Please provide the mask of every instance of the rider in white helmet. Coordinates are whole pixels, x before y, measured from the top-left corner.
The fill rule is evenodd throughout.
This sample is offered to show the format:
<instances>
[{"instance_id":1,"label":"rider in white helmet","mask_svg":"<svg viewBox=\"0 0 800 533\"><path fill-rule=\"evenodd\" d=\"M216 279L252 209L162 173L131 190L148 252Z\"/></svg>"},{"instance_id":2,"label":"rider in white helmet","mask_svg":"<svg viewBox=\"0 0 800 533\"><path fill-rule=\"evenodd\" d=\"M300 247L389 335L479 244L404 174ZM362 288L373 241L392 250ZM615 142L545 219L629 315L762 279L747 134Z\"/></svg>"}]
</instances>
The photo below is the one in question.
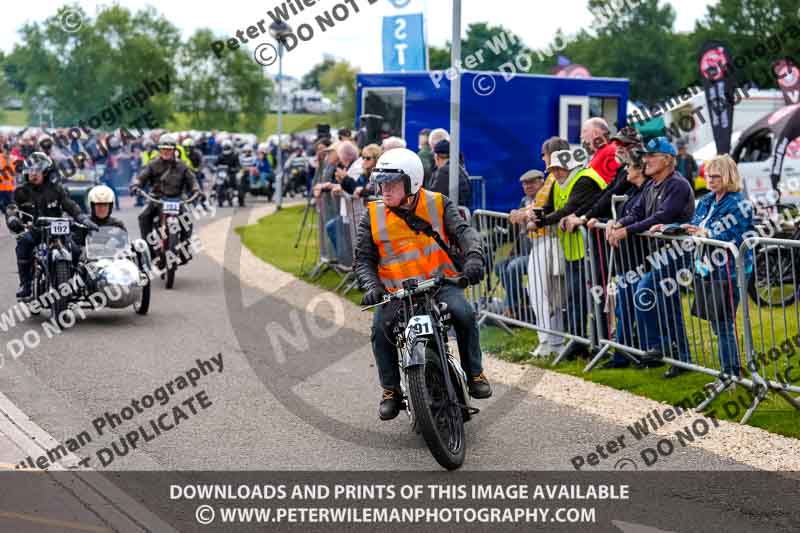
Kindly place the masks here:
<instances>
[{"instance_id":1,"label":"rider in white helmet","mask_svg":"<svg viewBox=\"0 0 800 533\"><path fill-rule=\"evenodd\" d=\"M99 185L92 188L88 194L88 203L90 214L90 219L98 226L114 226L126 230L124 223L121 220L111 216L115 201L115 193L110 187L103 185Z\"/></svg>"},{"instance_id":2,"label":"rider in white helmet","mask_svg":"<svg viewBox=\"0 0 800 533\"><path fill-rule=\"evenodd\" d=\"M422 188L424 169L420 159L412 150L397 148L383 154L378 161L372 175L384 199L371 202L359 225L354 268L361 285L368 290L361 304L370 305L380 302L386 293L399 290L404 279L414 278L421 281L442 275L455 276L462 272L473 285L479 283L484 277L484 263L479 235L460 214L457 207L446 196ZM438 300L447 304L457 336L462 367L469 378L469 391L474 398L489 398L493 392L483 372L478 326L471 306L467 301L461 288L445 285L438 292ZM378 414L383 421L397 417L402 403L397 351L392 341L391 326L384 322L386 306L377 308L374 317L371 339L383 392Z\"/></svg>"}]
</instances>

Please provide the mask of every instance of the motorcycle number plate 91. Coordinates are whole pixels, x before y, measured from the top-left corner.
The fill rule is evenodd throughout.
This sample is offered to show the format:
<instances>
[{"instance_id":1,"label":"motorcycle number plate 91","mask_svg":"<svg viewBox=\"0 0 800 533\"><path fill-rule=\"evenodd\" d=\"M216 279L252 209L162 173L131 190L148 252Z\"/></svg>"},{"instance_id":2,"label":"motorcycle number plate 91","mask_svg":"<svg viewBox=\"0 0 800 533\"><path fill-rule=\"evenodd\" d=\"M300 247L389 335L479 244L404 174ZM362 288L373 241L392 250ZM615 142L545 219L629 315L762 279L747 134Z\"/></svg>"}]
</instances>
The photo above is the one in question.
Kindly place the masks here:
<instances>
[{"instance_id":1,"label":"motorcycle number plate 91","mask_svg":"<svg viewBox=\"0 0 800 533\"><path fill-rule=\"evenodd\" d=\"M411 318L408 323L405 330L405 335L408 340L419 335L428 335L433 333L433 328L430 316L426 315L419 315Z\"/></svg>"},{"instance_id":2,"label":"motorcycle number plate 91","mask_svg":"<svg viewBox=\"0 0 800 533\"><path fill-rule=\"evenodd\" d=\"M70 226L69 222L65 221L55 221L50 223L50 231L51 235L66 235L70 233Z\"/></svg>"},{"instance_id":3,"label":"motorcycle number plate 91","mask_svg":"<svg viewBox=\"0 0 800 533\"><path fill-rule=\"evenodd\" d=\"M163 212L166 214L172 214L177 215L180 211L180 202L163 202Z\"/></svg>"}]
</instances>

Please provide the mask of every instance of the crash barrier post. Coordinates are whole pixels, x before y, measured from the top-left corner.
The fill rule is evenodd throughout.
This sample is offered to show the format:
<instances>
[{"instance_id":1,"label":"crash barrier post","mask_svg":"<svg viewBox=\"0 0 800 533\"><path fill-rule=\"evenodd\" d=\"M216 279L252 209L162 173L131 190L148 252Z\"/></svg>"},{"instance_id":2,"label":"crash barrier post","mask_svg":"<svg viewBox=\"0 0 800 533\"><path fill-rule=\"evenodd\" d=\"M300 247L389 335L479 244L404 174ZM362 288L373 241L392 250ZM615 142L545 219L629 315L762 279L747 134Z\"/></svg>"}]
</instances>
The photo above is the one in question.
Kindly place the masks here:
<instances>
[{"instance_id":1,"label":"crash barrier post","mask_svg":"<svg viewBox=\"0 0 800 533\"><path fill-rule=\"evenodd\" d=\"M594 247L593 256L607 256L607 269L603 270L599 262L593 265L591 296L609 315L608 325L597 330L607 334L598 340L601 350L585 367L584 372L590 372L610 350L634 363L668 363L681 368L707 374L719 380L696 409L700 412L735 382L747 389L753 399L742 420L747 421L766 393L766 385L758 369L753 366L752 326L747 297L749 251L746 247L738 248L732 243L697 237L642 234L623 239L617 247L610 247L605 238L606 225L601 223L592 230L588 245ZM765 318L774 331L774 315ZM773 348L778 344L773 334L770 341ZM744 377L743 369L749 370L750 378ZM742 365L743 353L748 364Z\"/></svg>"},{"instance_id":2,"label":"crash barrier post","mask_svg":"<svg viewBox=\"0 0 800 533\"><path fill-rule=\"evenodd\" d=\"M487 275L482 283L471 288L469 297L478 315L479 326L489 321L507 329L511 325L536 330L541 343L559 354L552 364L557 364L574 345L592 345L592 336L588 331L590 313L586 287L590 269L580 238L585 238L585 231L577 233L574 239L559 238L555 226L528 233L521 225L510 223L508 214L477 209L472 216L472 224L480 236L486 257Z\"/></svg>"},{"instance_id":3,"label":"crash barrier post","mask_svg":"<svg viewBox=\"0 0 800 533\"><path fill-rule=\"evenodd\" d=\"M330 191L321 191L315 202L318 215L318 224L317 228L319 247L319 261L309 276L313 281L330 268L339 272L338 260L341 254L336 252L344 234L339 214L340 202ZM351 260L348 265L352 266Z\"/></svg>"},{"instance_id":4,"label":"crash barrier post","mask_svg":"<svg viewBox=\"0 0 800 533\"><path fill-rule=\"evenodd\" d=\"M486 209L486 189L484 177L480 176L469 176L470 190L470 196L471 196L469 204L472 211L482 209Z\"/></svg>"},{"instance_id":5,"label":"crash barrier post","mask_svg":"<svg viewBox=\"0 0 800 533\"><path fill-rule=\"evenodd\" d=\"M798 330L800 319L800 303L798 299L798 278L800 274L800 240L753 237L745 240L740 248L740 262L742 298L751 297L754 305L744 307L745 326L746 366L759 386L753 402L745 415L745 421L765 398L770 390L776 392L795 408L800 409L800 402L789 393L800 393L800 384L794 381L800 376L800 372L794 372L800 365L794 366L792 359L800 348L800 337ZM752 273L746 273L748 265L745 254L750 251Z\"/></svg>"}]
</instances>

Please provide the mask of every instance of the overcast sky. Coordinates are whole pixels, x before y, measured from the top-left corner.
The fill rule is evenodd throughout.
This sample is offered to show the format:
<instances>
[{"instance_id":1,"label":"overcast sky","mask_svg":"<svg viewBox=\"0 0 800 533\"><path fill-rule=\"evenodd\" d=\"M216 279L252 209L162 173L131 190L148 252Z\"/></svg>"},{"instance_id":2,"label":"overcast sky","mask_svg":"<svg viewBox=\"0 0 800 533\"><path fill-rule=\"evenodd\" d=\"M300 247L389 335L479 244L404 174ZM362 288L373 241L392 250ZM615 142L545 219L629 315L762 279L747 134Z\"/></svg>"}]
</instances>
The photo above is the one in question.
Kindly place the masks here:
<instances>
[{"instance_id":1,"label":"overcast sky","mask_svg":"<svg viewBox=\"0 0 800 533\"><path fill-rule=\"evenodd\" d=\"M382 72L381 39L382 17L400 13L393 3L411 3L403 11L425 11L429 42L440 47L451 37L452 0L347 0L346 5L356 5L361 12L355 13L351 6L349 17L324 33L313 22L315 17L346 0L318 0L316 5L291 18L289 23L294 27L304 22L312 23L317 31L311 40L301 43L285 57L284 69L289 75L302 76L327 53L347 60L365 72ZM534 49L545 47L551 42L557 28L562 28L571 35L592 22L592 17L587 8L587 0L462 0L462 22L464 30L473 21L505 26L522 37L526 45ZM143 0L122 0L118 3L134 11L151 4L182 31L184 39L200 28L207 27L222 38L233 37L237 30L244 30L262 20L271 21L266 11L282 4L285 0L270 0L255 2L251 0L223 0L205 4L191 0L173 0L159 3ZM43 20L56 12L58 3L51 0L27 0L15 8L5 9L0 20L0 48L9 53L19 38L17 31L25 22ZM703 17L710 0L671 0L677 14L676 31L691 31L696 20ZM77 3L92 16L96 14L97 6L109 3L84 0ZM251 52L259 42L269 41L269 36L262 36L249 42ZM277 73L277 63L267 71Z\"/></svg>"}]
</instances>

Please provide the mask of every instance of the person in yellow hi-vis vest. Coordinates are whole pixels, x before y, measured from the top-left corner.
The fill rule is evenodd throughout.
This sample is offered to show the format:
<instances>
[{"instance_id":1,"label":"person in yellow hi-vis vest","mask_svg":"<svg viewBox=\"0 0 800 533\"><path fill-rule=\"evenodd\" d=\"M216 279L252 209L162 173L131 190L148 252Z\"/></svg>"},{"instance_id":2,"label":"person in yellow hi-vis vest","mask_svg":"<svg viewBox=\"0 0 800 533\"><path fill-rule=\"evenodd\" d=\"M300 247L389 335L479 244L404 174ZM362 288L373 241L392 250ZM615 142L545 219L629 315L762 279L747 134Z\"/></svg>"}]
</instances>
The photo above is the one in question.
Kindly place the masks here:
<instances>
[{"instance_id":1,"label":"person in yellow hi-vis vest","mask_svg":"<svg viewBox=\"0 0 800 533\"><path fill-rule=\"evenodd\" d=\"M567 216L575 212L579 207L595 202L607 185L603 179L595 170L576 161L575 156L570 150L560 150L552 153L548 171L553 173L556 179L544 210L542 219L533 221L532 227L558 225L557 234L565 257L566 299L564 323L568 332L574 336L587 337L587 309L589 305L586 282L587 278L587 270L584 259L585 242L580 232L567 232L565 224ZM579 355L587 355L586 345L570 342L564 356L569 359L574 359Z\"/></svg>"},{"instance_id":2,"label":"person in yellow hi-vis vest","mask_svg":"<svg viewBox=\"0 0 800 533\"><path fill-rule=\"evenodd\" d=\"M400 290L405 279L422 281L442 275L452 277L462 271L471 284L479 284L485 274L480 236L459 213L456 204L442 194L423 189L424 169L418 154L404 148L396 148L382 154L371 176L380 188L384 199L371 202L359 223L354 268L360 282L367 290L362 305L374 305L382 301L385 293ZM463 289L453 286L444 286L438 291L437 300L447 304L456 333L462 367L468 377L469 394L475 398L489 398L493 392L483 372L478 325L472 308L465 297ZM391 325L387 323L386 306L377 308L374 317L371 340L383 393L379 409L379 419L390 420L397 416L402 404L402 397L397 349L392 341ZM461 268L461 257L450 257L447 250L457 244L465 259ZM411 229L410 224L417 228L426 225L432 232Z\"/></svg>"}]
</instances>

